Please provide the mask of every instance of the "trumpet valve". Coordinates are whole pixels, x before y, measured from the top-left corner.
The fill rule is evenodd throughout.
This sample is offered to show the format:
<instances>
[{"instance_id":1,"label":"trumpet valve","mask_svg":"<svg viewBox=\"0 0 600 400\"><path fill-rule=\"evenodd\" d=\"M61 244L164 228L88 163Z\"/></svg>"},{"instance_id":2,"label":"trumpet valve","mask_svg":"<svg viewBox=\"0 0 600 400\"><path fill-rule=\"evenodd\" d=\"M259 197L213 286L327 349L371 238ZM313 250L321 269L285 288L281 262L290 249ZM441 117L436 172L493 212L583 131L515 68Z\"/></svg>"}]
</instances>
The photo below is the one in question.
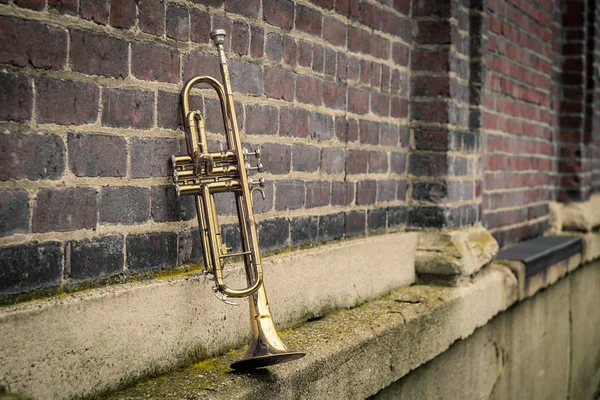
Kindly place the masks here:
<instances>
[{"instance_id":1,"label":"trumpet valve","mask_svg":"<svg viewBox=\"0 0 600 400\"><path fill-rule=\"evenodd\" d=\"M256 181L252 180L254 179L249 178L248 181L251 188L254 187L259 187L263 188L265 185L265 180L264 178L260 178Z\"/></svg>"},{"instance_id":2,"label":"trumpet valve","mask_svg":"<svg viewBox=\"0 0 600 400\"><path fill-rule=\"evenodd\" d=\"M255 156L257 158L255 159L260 159L261 155L261 151L260 146L257 146L255 150L253 152L249 152L248 150L244 148L243 151L245 157L251 156Z\"/></svg>"},{"instance_id":3,"label":"trumpet valve","mask_svg":"<svg viewBox=\"0 0 600 400\"><path fill-rule=\"evenodd\" d=\"M262 163L258 163L256 167L251 167L249 163L246 163L245 167L248 172L253 171L261 172L263 171L263 167Z\"/></svg>"}]
</instances>

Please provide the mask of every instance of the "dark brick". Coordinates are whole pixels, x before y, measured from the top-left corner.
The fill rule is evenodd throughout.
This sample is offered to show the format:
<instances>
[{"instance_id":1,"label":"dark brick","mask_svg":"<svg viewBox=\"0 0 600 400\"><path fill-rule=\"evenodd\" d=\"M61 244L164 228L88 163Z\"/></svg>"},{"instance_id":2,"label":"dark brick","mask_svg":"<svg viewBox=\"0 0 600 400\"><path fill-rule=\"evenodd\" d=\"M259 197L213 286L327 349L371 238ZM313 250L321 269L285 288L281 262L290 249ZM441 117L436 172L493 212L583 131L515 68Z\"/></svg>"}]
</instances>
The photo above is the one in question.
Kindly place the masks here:
<instances>
[{"instance_id":1,"label":"dark brick","mask_svg":"<svg viewBox=\"0 0 600 400\"><path fill-rule=\"evenodd\" d=\"M411 120L436 123L445 123L449 122L450 112L449 104L445 102L423 102L413 101L411 104Z\"/></svg>"},{"instance_id":2,"label":"dark brick","mask_svg":"<svg viewBox=\"0 0 600 400\"><path fill-rule=\"evenodd\" d=\"M382 123L380 125L380 144L386 146L395 146L399 145L399 127L395 125Z\"/></svg>"},{"instance_id":3,"label":"dark brick","mask_svg":"<svg viewBox=\"0 0 600 400\"><path fill-rule=\"evenodd\" d=\"M71 30L71 41L70 60L73 71L80 72L92 75L100 75L117 78L126 78L128 74L128 44L124 40L88 31Z\"/></svg>"},{"instance_id":4,"label":"dark brick","mask_svg":"<svg viewBox=\"0 0 600 400\"><path fill-rule=\"evenodd\" d=\"M290 72L278 68L268 67L264 68L265 75L264 79L265 87L265 95L271 98L282 99L291 103L294 99L294 75Z\"/></svg>"},{"instance_id":5,"label":"dark brick","mask_svg":"<svg viewBox=\"0 0 600 400\"><path fill-rule=\"evenodd\" d=\"M359 135L359 124L357 120L349 120L348 122L348 126L346 138L348 142L354 142L358 141Z\"/></svg>"},{"instance_id":6,"label":"dark brick","mask_svg":"<svg viewBox=\"0 0 600 400\"><path fill-rule=\"evenodd\" d=\"M411 69L418 71L445 72L449 71L449 56L447 51L433 51L429 52L421 51L413 51L411 55Z\"/></svg>"},{"instance_id":7,"label":"dark brick","mask_svg":"<svg viewBox=\"0 0 600 400\"><path fill-rule=\"evenodd\" d=\"M297 49L298 54L297 55L297 61L298 65L304 67L309 68L312 64L312 43L301 40L298 40Z\"/></svg>"},{"instance_id":8,"label":"dark brick","mask_svg":"<svg viewBox=\"0 0 600 400\"><path fill-rule=\"evenodd\" d=\"M349 181L337 182L332 182L331 205L336 206L338 205L343 206L349 205L354 202L355 186L354 182Z\"/></svg>"},{"instance_id":9,"label":"dark brick","mask_svg":"<svg viewBox=\"0 0 600 400\"><path fill-rule=\"evenodd\" d=\"M231 216L236 214L236 210L235 197L234 193L230 192L223 193L219 193L215 194L215 200L217 212L218 216L227 216L227 215Z\"/></svg>"},{"instance_id":10,"label":"dark brick","mask_svg":"<svg viewBox=\"0 0 600 400\"><path fill-rule=\"evenodd\" d=\"M264 91L263 74L261 66L256 64L240 61L233 60L229 62L230 70L231 83L236 92L253 95L262 95Z\"/></svg>"},{"instance_id":11,"label":"dark brick","mask_svg":"<svg viewBox=\"0 0 600 400\"><path fill-rule=\"evenodd\" d=\"M275 208L277 211L298 209L303 207L305 203L306 189L303 181L299 180L290 180L286 181L275 181L276 195Z\"/></svg>"},{"instance_id":12,"label":"dark brick","mask_svg":"<svg viewBox=\"0 0 600 400\"><path fill-rule=\"evenodd\" d=\"M94 188L75 187L63 189L39 189L33 211L32 228L33 233L60 231L69 231L81 229L95 229L97 220L97 192Z\"/></svg>"},{"instance_id":13,"label":"dark brick","mask_svg":"<svg viewBox=\"0 0 600 400\"><path fill-rule=\"evenodd\" d=\"M48 7L56 9L60 12L65 14L76 15L78 11L78 0L48 0Z\"/></svg>"},{"instance_id":14,"label":"dark brick","mask_svg":"<svg viewBox=\"0 0 600 400\"><path fill-rule=\"evenodd\" d=\"M405 207L388 207L388 227L395 227L406 224L407 215L407 211Z\"/></svg>"},{"instance_id":15,"label":"dark brick","mask_svg":"<svg viewBox=\"0 0 600 400\"><path fill-rule=\"evenodd\" d=\"M30 214L29 205L29 196L27 191L23 189L9 189L7 190L0 190L0 237L9 236L18 233L27 233L29 226L29 218Z\"/></svg>"},{"instance_id":16,"label":"dark brick","mask_svg":"<svg viewBox=\"0 0 600 400\"><path fill-rule=\"evenodd\" d=\"M344 212L338 212L340 213L323 215L319 216L318 237L319 241L331 240L338 239L342 237L344 232L345 216Z\"/></svg>"},{"instance_id":17,"label":"dark brick","mask_svg":"<svg viewBox=\"0 0 600 400\"><path fill-rule=\"evenodd\" d=\"M200 4L210 7L217 8L221 8L224 3L225 0L192 0L193 3Z\"/></svg>"},{"instance_id":18,"label":"dark brick","mask_svg":"<svg viewBox=\"0 0 600 400\"><path fill-rule=\"evenodd\" d=\"M396 183L396 199L398 200L405 201L406 199L406 192L407 184L405 180L397 180Z\"/></svg>"},{"instance_id":19,"label":"dark brick","mask_svg":"<svg viewBox=\"0 0 600 400\"><path fill-rule=\"evenodd\" d=\"M138 271L162 269L172 267L176 265L177 257L177 234L173 232L158 232L139 235L128 235L126 239L126 245L127 251L126 258L128 269L132 271Z\"/></svg>"},{"instance_id":20,"label":"dark brick","mask_svg":"<svg viewBox=\"0 0 600 400\"><path fill-rule=\"evenodd\" d=\"M279 118L279 111L277 107L248 104L246 106L246 114L247 116L245 129L247 134L270 134L274 135L277 134Z\"/></svg>"},{"instance_id":21,"label":"dark brick","mask_svg":"<svg viewBox=\"0 0 600 400\"><path fill-rule=\"evenodd\" d=\"M353 236L360 235L365 233L366 222L366 218L365 211L350 211L345 213L344 226L344 236L350 237Z\"/></svg>"},{"instance_id":22,"label":"dark brick","mask_svg":"<svg viewBox=\"0 0 600 400\"><path fill-rule=\"evenodd\" d=\"M204 114L205 118L206 128L210 133L224 133L224 123L223 121L221 103L216 99L205 98L205 110ZM244 121L244 109L242 103L235 102L234 105L236 112L238 127L241 130L245 128Z\"/></svg>"},{"instance_id":23,"label":"dark brick","mask_svg":"<svg viewBox=\"0 0 600 400\"><path fill-rule=\"evenodd\" d=\"M60 284L63 271L61 245L59 242L48 242L44 243L32 243L8 247L0 248L0 264L2 267L0 270L0 293L17 293L45 286L52 286Z\"/></svg>"},{"instance_id":24,"label":"dark brick","mask_svg":"<svg viewBox=\"0 0 600 400\"><path fill-rule=\"evenodd\" d=\"M393 60L397 65L406 66L408 65L410 51L408 47L403 44L399 43L393 43L392 50L392 56Z\"/></svg>"},{"instance_id":25,"label":"dark brick","mask_svg":"<svg viewBox=\"0 0 600 400\"><path fill-rule=\"evenodd\" d=\"M328 115L323 114L316 112L310 113L309 128L309 132L311 137L321 140L326 140L331 139L334 135L335 130L334 127L334 121L332 117Z\"/></svg>"},{"instance_id":26,"label":"dark brick","mask_svg":"<svg viewBox=\"0 0 600 400\"><path fill-rule=\"evenodd\" d=\"M388 169L388 162L387 153L383 151L369 151L368 158L368 173L386 173Z\"/></svg>"},{"instance_id":27,"label":"dark brick","mask_svg":"<svg viewBox=\"0 0 600 400\"><path fill-rule=\"evenodd\" d=\"M377 202L385 202L392 201L396 200L396 190L397 192L396 184L396 180L392 179L381 180L377 181Z\"/></svg>"},{"instance_id":28,"label":"dark brick","mask_svg":"<svg viewBox=\"0 0 600 400\"><path fill-rule=\"evenodd\" d=\"M366 114L369 109L369 93L364 90L352 87L348 87L348 111L359 114Z\"/></svg>"},{"instance_id":29,"label":"dark brick","mask_svg":"<svg viewBox=\"0 0 600 400\"><path fill-rule=\"evenodd\" d=\"M320 207L325 206L330 204L331 198L331 186L330 182L326 181L310 181L306 183L306 203L305 208L309 208Z\"/></svg>"},{"instance_id":30,"label":"dark brick","mask_svg":"<svg viewBox=\"0 0 600 400\"><path fill-rule=\"evenodd\" d=\"M325 48L325 55L324 74L334 77L336 73L336 60L337 56L336 51L330 48Z\"/></svg>"},{"instance_id":31,"label":"dark brick","mask_svg":"<svg viewBox=\"0 0 600 400\"><path fill-rule=\"evenodd\" d=\"M68 133L69 168L77 176L99 176L104 177L115 176L125 176L127 173L127 152L126 143L123 138L118 136L77 134Z\"/></svg>"},{"instance_id":32,"label":"dark brick","mask_svg":"<svg viewBox=\"0 0 600 400\"><path fill-rule=\"evenodd\" d=\"M283 38L283 62L288 65L295 67L297 63L297 48L296 41L294 37L286 34Z\"/></svg>"},{"instance_id":33,"label":"dark brick","mask_svg":"<svg viewBox=\"0 0 600 400\"><path fill-rule=\"evenodd\" d=\"M68 278L76 280L83 280L92 279L123 273L124 255L124 237L120 236L107 236L77 241L68 241L65 247L67 266L69 271Z\"/></svg>"},{"instance_id":34,"label":"dark brick","mask_svg":"<svg viewBox=\"0 0 600 400\"><path fill-rule=\"evenodd\" d=\"M208 54L193 52L185 56L183 63L183 80L186 81L198 75L206 75L214 77L219 81L221 81L220 76L221 76L218 58L211 54Z\"/></svg>"},{"instance_id":35,"label":"dark brick","mask_svg":"<svg viewBox=\"0 0 600 400\"><path fill-rule=\"evenodd\" d=\"M180 101L180 93L172 93L159 90L157 104L157 124L161 127L175 130L176 129L183 129L182 115ZM190 106L191 110L198 110L202 112L204 108L203 105L203 100L201 96L192 95L190 98Z\"/></svg>"},{"instance_id":36,"label":"dark brick","mask_svg":"<svg viewBox=\"0 0 600 400\"><path fill-rule=\"evenodd\" d=\"M228 251L237 252L241 251L241 238L239 230L239 224L229 224L227 225L223 225L221 231L222 238L225 245L231 249Z\"/></svg>"},{"instance_id":37,"label":"dark brick","mask_svg":"<svg viewBox=\"0 0 600 400\"><path fill-rule=\"evenodd\" d=\"M144 80L178 83L180 80L180 70L179 53L175 50L169 47L152 43L147 43L133 42L131 48L131 72L136 78Z\"/></svg>"},{"instance_id":38,"label":"dark brick","mask_svg":"<svg viewBox=\"0 0 600 400\"><path fill-rule=\"evenodd\" d=\"M210 39L206 27L211 26L211 17L209 13L204 11L197 8L189 8L190 24L190 40L197 43L209 43Z\"/></svg>"},{"instance_id":39,"label":"dark brick","mask_svg":"<svg viewBox=\"0 0 600 400\"><path fill-rule=\"evenodd\" d=\"M381 93L373 92L371 96L371 111L375 114L381 116L387 117L390 113L390 103L391 105L390 97L386 94ZM395 116L401 116L397 112Z\"/></svg>"},{"instance_id":40,"label":"dark brick","mask_svg":"<svg viewBox=\"0 0 600 400\"><path fill-rule=\"evenodd\" d=\"M275 248L282 247L289 244L290 230L290 224L288 218L274 218L276 219L265 220L261 221L258 226L259 243L261 247L268 248Z\"/></svg>"},{"instance_id":41,"label":"dark brick","mask_svg":"<svg viewBox=\"0 0 600 400\"><path fill-rule=\"evenodd\" d=\"M368 151L364 150L352 149L348 149L346 152L346 174L359 174L367 172L368 158Z\"/></svg>"},{"instance_id":42,"label":"dark brick","mask_svg":"<svg viewBox=\"0 0 600 400\"><path fill-rule=\"evenodd\" d=\"M2 34L2 39L0 42L0 63L7 64L12 64L24 67L29 66L36 68L45 68L58 70L65 68L67 49L67 33L62 29L42 24L42 23L1 16L0 19L0 31Z\"/></svg>"},{"instance_id":43,"label":"dark brick","mask_svg":"<svg viewBox=\"0 0 600 400\"><path fill-rule=\"evenodd\" d=\"M282 108L280 110L280 125L279 132L280 136L287 136L304 138L308 136L309 126L309 114L306 110L295 108Z\"/></svg>"},{"instance_id":44,"label":"dark brick","mask_svg":"<svg viewBox=\"0 0 600 400\"><path fill-rule=\"evenodd\" d=\"M318 226L319 216L309 216L307 217L297 217L292 219L290 224L290 228L291 244L298 245L310 242L315 242L317 239L318 230Z\"/></svg>"},{"instance_id":45,"label":"dark brick","mask_svg":"<svg viewBox=\"0 0 600 400\"><path fill-rule=\"evenodd\" d=\"M160 222L168 222L190 220L196 217L195 201L193 196L187 196L177 197L175 189L173 185L152 186L151 193L151 205L150 214L153 221Z\"/></svg>"},{"instance_id":46,"label":"dark brick","mask_svg":"<svg viewBox=\"0 0 600 400\"><path fill-rule=\"evenodd\" d=\"M255 214L263 214L268 212L273 209L274 201L274 185L272 181L267 181L264 185L263 190L265 194L264 200L259 192L254 192L253 197L253 208Z\"/></svg>"},{"instance_id":47,"label":"dark brick","mask_svg":"<svg viewBox=\"0 0 600 400\"><path fill-rule=\"evenodd\" d=\"M241 55L247 55L249 47L250 41L250 31L249 27L247 23L243 21L236 21L233 23L232 44L232 51L236 52Z\"/></svg>"},{"instance_id":48,"label":"dark brick","mask_svg":"<svg viewBox=\"0 0 600 400\"><path fill-rule=\"evenodd\" d=\"M136 3L132 1L128 0L111 0L110 15L110 25L119 28L129 28L133 26L135 22L136 16Z\"/></svg>"},{"instance_id":49,"label":"dark brick","mask_svg":"<svg viewBox=\"0 0 600 400\"><path fill-rule=\"evenodd\" d=\"M368 232L374 232L383 231L386 229L387 219L387 210L383 208L377 208L379 209L368 210L367 220Z\"/></svg>"},{"instance_id":50,"label":"dark brick","mask_svg":"<svg viewBox=\"0 0 600 400\"><path fill-rule=\"evenodd\" d=\"M294 171L310 172L314 172L318 171L320 162L320 149L315 146L299 143L292 146L292 167Z\"/></svg>"},{"instance_id":51,"label":"dark brick","mask_svg":"<svg viewBox=\"0 0 600 400\"><path fill-rule=\"evenodd\" d=\"M0 181L6 181L10 179L28 179L32 180L45 179L56 179L63 175L65 160L65 151L62 139L54 135L20 134L0 134L0 166Z\"/></svg>"},{"instance_id":52,"label":"dark brick","mask_svg":"<svg viewBox=\"0 0 600 400\"><path fill-rule=\"evenodd\" d=\"M407 225L416 227L439 228L448 227L448 217L449 213L448 210L438 207L412 207L408 209L407 221Z\"/></svg>"},{"instance_id":53,"label":"dark brick","mask_svg":"<svg viewBox=\"0 0 600 400\"><path fill-rule=\"evenodd\" d=\"M118 186L116 187L103 187L100 192L99 221L103 223L135 224L148 221L150 212L150 191L148 188L125 186Z\"/></svg>"},{"instance_id":54,"label":"dark brick","mask_svg":"<svg viewBox=\"0 0 600 400\"><path fill-rule=\"evenodd\" d=\"M340 174L344 172L345 158L344 149L335 147L330 147L326 148L323 148L321 152L321 172L329 174Z\"/></svg>"},{"instance_id":55,"label":"dark brick","mask_svg":"<svg viewBox=\"0 0 600 400\"><path fill-rule=\"evenodd\" d=\"M171 155L179 154L179 147L177 139L147 138L133 138L131 142L130 153L131 177L134 178L160 177L170 176L172 171L169 159Z\"/></svg>"},{"instance_id":56,"label":"dark brick","mask_svg":"<svg viewBox=\"0 0 600 400\"><path fill-rule=\"evenodd\" d=\"M162 36L165 31L165 2L153 0L139 0L138 4L139 16L139 26L141 31L158 36Z\"/></svg>"},{"instance_id":57,"label":"dark brick","mask_svg":"<svg viewBox=\"0 0 600 400\"><path fill-rule=\"evenodd\" d=\"M413 175L418 176L429 176L433 177L440 176L445 176L448 172L448 162L446 154L426 153L412 153L408 160L408 172Z\"/></svg>"},{"instance_id":58,"label":"dark brick","mask_svg":"<svg viewBox=\"0 0 600 400\"><path fill-rule=\"evenodd\" d=\"M143 91L125 89L109 88L103 90L103 98L102 125L112 127L131 128L146 129L152 127L154 118L154 93Z\"/></svg>"},{"instance_id":59,"label":"dark brick","mask_svg":"<svg viewBox=\"0 0 600 400\"><path fill-rule=\"evenodd\" d=\"M374 145L379 144L379 123L371 121L361 120L360 123L360 143L367 144L372 144Z\"/></svg>"},{"instance_id":60,"label":"dark brick","mask_svg":"<svg viewBox=\"0 0 600 400\"><path fill-rule=\"evenodd\" d=\"M45 7L45 0L15 0L14 3L19 7L28 8L33 10L40 11L44 9ZM1 3L7 4L9 2L7 1L2 1L4 2L0 2Z\"/></svg>"},{"instance_id":61,"label":"dark brick","mask_svg":"<svg viewBox=\"0 0 600 400\"><path fill-rule=\"evenodd\" d=\"M296 96L297 100L303 103L309 103L317 106L322 104L323 84L321 80L310 76L303 75L299 75L296 79Z\"/></svg>"},{"instance_id":62,"label":"dark brick","mask_svg":"<svg viewBox=\"0 0 600 400\"><path fill-rule=\"evenodd\" d=\"M297 5L296 10L295 25L298 30L309 33L312 37L320 37L321 35L323 24L323 19L322 14L318 11L306 6L301 5Z\"/></svg>"},{"instance_id":63,"label":"dark brick","mask_svg":"<svg viewBox=\"0 0 600 400\"><path fill-rule=\"evenodd\" d=\"M0 72L0 87L3 89L0 92L0 120L10 120L18 122L25 122L31 119L33 101L32 86L31 79L25 76Z\"/></svg>"},{"instance_id":64,"label":"dark brick","mask_svg":"<svg viewBox=\"0 0 600 400\"><path fill-rule=\"evenodd\" d=\"M261 161L265 170L270 172L272 174L287 174L290 172L291 160L291 149L290 145L266 143L261 146L262 154Z\"/></svg>"},{"instance_id":65,"label":"dark brick","mask_svg":"<svg viewBox=\"0 0 600 400\"><path fill-rule=\"evenodd\" d=\"M255 58L261 58L264 53L264 28L256 26L251 26L251 31L250 55Z\"/></svg>"},{"instance_id":66,"label":"dark brick","mask_svg":"<svg viewBox=\"0 0 600 400\"><path fill-rule=\"evenodd\" d=\"M292 29L294 21L294 3L289 0L263 0L263 12L264 20L269 24L285 29Z\"/></svg>"},{"instance_id":67,"label":"dark brick","mask_svg":"<svg viewBox=\"0 0 600 400\"><path fill-rule=\"evenodd\" d=\"M346 54L342 52L338 52L337 55L337 61L336 59L337 67L337 78L342 80L347 78L348 76L348 58Z\"/></svg>"},{"instance_id":68,"label":"dark brick","mask_svg":"<svg viewBox=\"0 0 600 400\"><path fill-rule=\"evenodd\" d=\"M190 22L187 8L170 2L167 7L166 16L166 36L178 41L188 41L190 37Z\"/></svg>"},{"instance_id":69,"label":"dark brick","mask_svg":"<svg viewBox=\"0 0 600 400\"><path fill-rule=\"evenodd\" d=\"M177 239L178 243L177 265L181 265L187 262L199 263L203 261L203 254L202 246L198 229L190 229L192 230L181 231Z\"/></svg>"},{"instance_id":70,"label":"dark brick","mask_svg":"<svg viewBox=\"0 0 600 400\"><path fill-rule=\"evenodd\" d=\"M449 21L445 20L446 21L419 21L415 36L415 42L419 44L447 44L451 43L451 29Z\"/></svg>"},{"instance_id":71,"label":"dark brick","mask_svg":"<svg viewBox=\"0 0 600 400\"><path fill-rule=\"evenodd\" d=\"M108 23L109 15L109 7L108 0L80 0L80 13L83 18L87 20L90 20L98 24L105 25Z\"/></svg>"},{"instance_id":72,"label":"dark brick","mask_svg":"<svg viewBox=\"0 0 600 400\"><path fill-rule=\"evenodd\" d=\"M324 63L324 47L320 45L316 44L313 44L313 53L312 70L317 73L323 73Z\"/></svg>"},{"instance_id":73,"label":"dark brick","mask_svg":"<svg viewBox=\"0 0 600 400\"><path fill-rule=\"evenodd\" d=\"M77 125L96 122L98 114L99 96L99 89L95 84L82 82L77 82L49 79L40 79L36 81L36 114L37 122L42 123L54 123L64 125Z\"/></svg>"},{"instance_id":74,"label":"dark brick","mask_svg":"<svg viewBox=\"0 0 600 400\"><path fill-rule=\"evenodd\" d=\"M267 33L267 37L265 49L265 53L268 59L274 62L278 62L278 63L282 62L283 56L283 37L279 33L273 32Z\"/></svg>"},{"instance_id":75,"label":"dark brick","mask_svg":"<svg viewBox=\"0 0 600 400\"><path fill-rule=\"evenodd\" d=\"M227 12L231 12L255 19L258 17L260 8L260 0L225 0L225 9Z\"/></svg>"}]
</instances>

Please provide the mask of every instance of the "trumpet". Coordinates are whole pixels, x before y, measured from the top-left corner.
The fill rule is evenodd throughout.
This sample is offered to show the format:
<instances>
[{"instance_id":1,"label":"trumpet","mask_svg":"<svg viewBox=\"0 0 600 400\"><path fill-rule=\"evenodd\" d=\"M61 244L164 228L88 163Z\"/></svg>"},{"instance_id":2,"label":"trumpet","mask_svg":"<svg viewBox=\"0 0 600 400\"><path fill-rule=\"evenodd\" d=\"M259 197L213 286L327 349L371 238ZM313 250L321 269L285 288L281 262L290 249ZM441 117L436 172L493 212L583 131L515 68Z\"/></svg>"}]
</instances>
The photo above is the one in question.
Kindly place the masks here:
<instances>
[{"instance_id":1,"label":"trumpet","mask_svg":"<svg viewBox=\"0 0 600 400\"><path fill-rule=\"evenodd\" d=\"M276 332L263 283L263 274L252 202L252 193L257 190L264 197L264 179L253 180L247 177L250 171L262 171L260 147L252 152L243 149L238 128L224 44L226 32L219 28L209 34L218 51L223 85L215 78L208 76L197 76L190 79L183 88L181 97L186 136L187 154L172 156L173 178L177 195L194 195L201 241L203 250L204 270L215 278L214 292L222 294L224 301L229 303L228 299L247 297L249 301L251 332L251 340L248 350L242 359L231 364L231 368L238 370L252 369L285 362L303 357L306 353L289 351ZM204 119L200 111L190 111L190 93L193 87L203 84L215 90L220 101L227 147L225 151L209 152ZM224 244L218 219L214 193L233 192L235 196L242 252L229 253L229 248ZM228 287L224 281L223 269L225 260L231 257L241 257L244 263L247 287L236 289ZM259 161L255 167L250 166L246 159L254 156Z\"/></svg>"}]
</instances>

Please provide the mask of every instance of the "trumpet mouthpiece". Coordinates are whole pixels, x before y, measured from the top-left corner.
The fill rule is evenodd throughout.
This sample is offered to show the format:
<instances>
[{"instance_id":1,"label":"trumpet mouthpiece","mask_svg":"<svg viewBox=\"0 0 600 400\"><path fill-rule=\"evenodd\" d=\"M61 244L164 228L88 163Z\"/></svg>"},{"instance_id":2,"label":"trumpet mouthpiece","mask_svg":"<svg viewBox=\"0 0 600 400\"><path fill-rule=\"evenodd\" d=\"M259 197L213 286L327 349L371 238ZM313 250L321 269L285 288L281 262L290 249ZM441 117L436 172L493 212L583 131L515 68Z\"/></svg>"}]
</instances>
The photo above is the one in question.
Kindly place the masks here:
<instances>
[{"instance_id":1,"label":"trumpet mouthpiece","mask_svg":"<svg viewBox=\"0 0 600 400\"><path fill-rule=\"evenodd\" d=\"M226 35L226 31L223 29L218 29L211 31L210 36L215 46L224 45Z\"/></svg>"}]
</instances>

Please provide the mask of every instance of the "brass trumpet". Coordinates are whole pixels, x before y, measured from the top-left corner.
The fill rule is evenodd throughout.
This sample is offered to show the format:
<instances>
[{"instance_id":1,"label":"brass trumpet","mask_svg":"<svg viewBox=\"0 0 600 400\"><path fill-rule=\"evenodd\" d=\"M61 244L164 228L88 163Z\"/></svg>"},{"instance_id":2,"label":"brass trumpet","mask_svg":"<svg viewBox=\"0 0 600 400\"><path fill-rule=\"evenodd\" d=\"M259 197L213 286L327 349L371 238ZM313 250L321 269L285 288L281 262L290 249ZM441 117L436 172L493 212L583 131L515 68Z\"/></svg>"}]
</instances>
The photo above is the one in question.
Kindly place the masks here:
<instances>
[{"instance_id":1,"label":"brass trumpet","mask_svg":"<svg viewBox=\"0 0 600 400\"><path fill-rule=\"evenodd\" d=\"M215 281L214 291L222 293L224 302L229 298L249 297L251 331L251 342L244 358L231 364L231 368L239 370L256 368L290 361L304 356L304 353L289 351L278 336L271 316L263 280L263 274L252 204L252 192L257 190L263 194L264 179L253 181L247 177L250 170L262 170L260 161L255 168L246 162L246 157L253 156L260 160L260 148L252 152L243 150L238 128L228 67L224 49L225 30L219 29L211 32L210 36L218 51L223 85L211 76L195 76L187 82L182 92L182 109L186 131L187 155L171 156L174 183L178 195L194 195L202 246L205 272L212 273ZM191 89L201 83L213 88L219 97L228 150L219 152L209 152L204 119L199 111L190 111L189 97ZM222 241L221 230L217 215L214 193L234 192L237 211L242 251L237 253L228 253L229 249ZM224 282L223 271L225 258L238 256L244 260L247 287L240 289L229 288Z\"/></svg>"}]
</instances>

